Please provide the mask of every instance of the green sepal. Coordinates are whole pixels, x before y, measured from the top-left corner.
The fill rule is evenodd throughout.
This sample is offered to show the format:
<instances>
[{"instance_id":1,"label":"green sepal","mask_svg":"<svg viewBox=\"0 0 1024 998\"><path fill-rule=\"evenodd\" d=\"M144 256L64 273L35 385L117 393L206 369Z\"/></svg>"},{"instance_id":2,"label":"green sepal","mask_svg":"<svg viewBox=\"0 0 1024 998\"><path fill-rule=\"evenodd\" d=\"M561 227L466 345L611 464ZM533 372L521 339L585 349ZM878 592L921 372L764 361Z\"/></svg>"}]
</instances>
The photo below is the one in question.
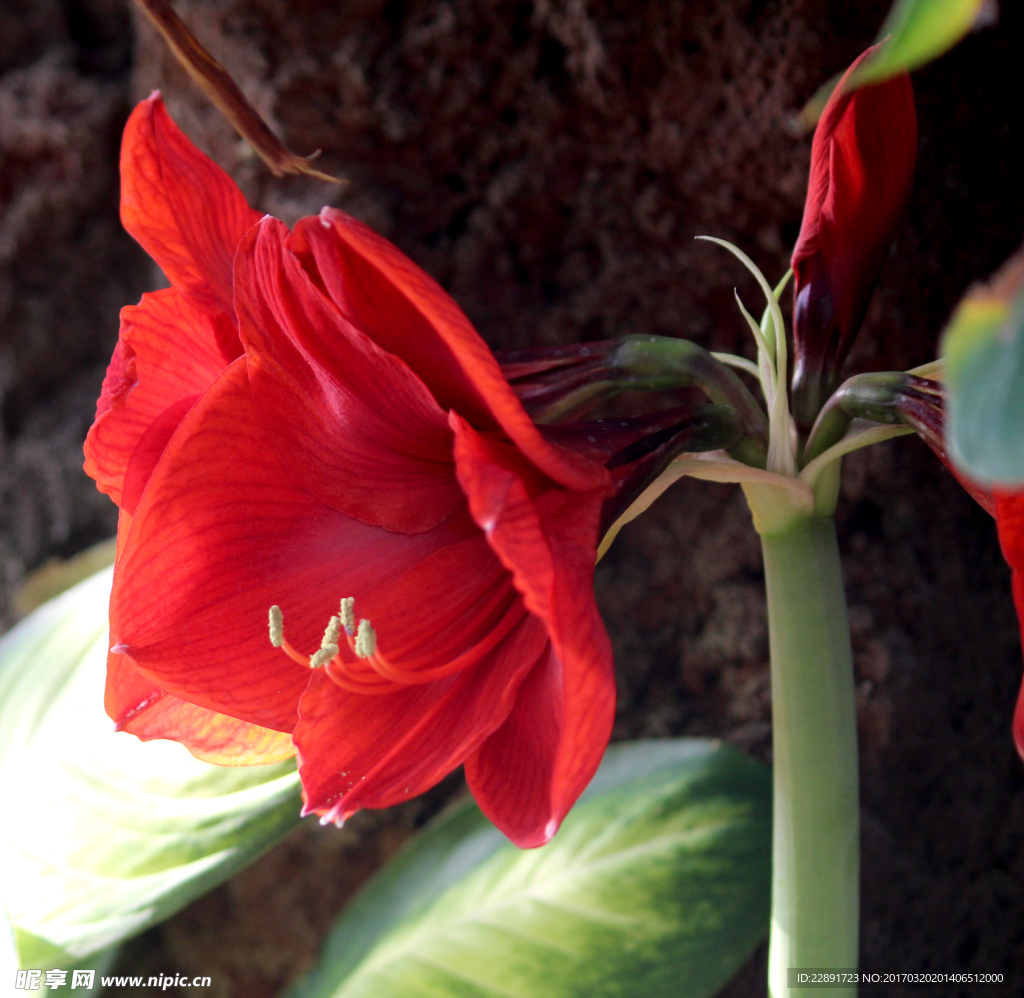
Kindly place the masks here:
<instances>
[{"instance_id":1,"label":"green sepal","mask_svg":"<svg viewBox=\"0 0 1024 998\"><path fill-rule=\"evenodd\" d=\"M433 998L523 996L534 998L700 998L714 994L736 972L768 930L771 789L767 770L730 747L704 740L663 740L611 746L597 775L550 845L526 852L509 845L470 800L449 809L367 884L332 930L317 968L288 993L288 998L399 998L427 993Z\"/></svg>"},{"instance_id":2,"label":"green sepal","mask_svg":"<svg viewBox=\"0 0 1024 998\"><path fill-rule=\"evenodd\" d=\"M106 621L111 579L108 568L40 607L0 640L0 894L14 928L20 966L30 968L65 967L155 925L228 877L297 824L300 807L299 783L293 762L253 767L220 767L197 761L180 744L164 741L142 742L127 733L116 733L102 706L108 635Z\"/></svg>"}]
</instances>

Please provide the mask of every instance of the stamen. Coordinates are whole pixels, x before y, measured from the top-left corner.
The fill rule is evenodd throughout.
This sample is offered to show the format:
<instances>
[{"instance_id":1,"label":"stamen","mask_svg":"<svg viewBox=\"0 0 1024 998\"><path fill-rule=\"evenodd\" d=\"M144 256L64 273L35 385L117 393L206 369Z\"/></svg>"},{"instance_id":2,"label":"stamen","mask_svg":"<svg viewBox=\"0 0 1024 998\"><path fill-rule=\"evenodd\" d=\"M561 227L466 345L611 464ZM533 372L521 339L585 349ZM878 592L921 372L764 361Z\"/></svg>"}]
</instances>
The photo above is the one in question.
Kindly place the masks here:
<instances>
[{"instance_id":1,"label":"stamen","mask_svg":"<svg viewBox=\"0 0 1024 998\"><path fill-rule=\"evenodd\" d=\"M284 641L283 616L281 609L278 605L272 605L269 610L269 635L272 646L276 648L280 648Z\"/></svg>"},{"instance_id":2,"label":"stamen","mask_svg":"<svg viewBox=\"0 0 1024 998\"><path fill-rule=\"evenodd\" d=\"M308 665L308 659L299 653L287 640L284 635L283 615L279 606L273 605L269 611L269 631L270 641L273 647L279 648L283 651L295 662L304 666Z\"/></svg>"},{"instance_id":3,"label":"stamen","mask_svg":"<svg viewBox=\"0 0 1024 998\"><path fill-rule=\"evenodd\" d=\"M321 650L330 646L338 647L342 626L341 621L338 616L332 616L326 629L321 644Z\"/></svg>"},{"instance_id":4,"label":"stamen","mask_svg":"<svg viewBox=\"0 0 1024 998\"><path fill-rule=\"evenodd\" d=\"M309 665L313 668L318 668L324 666L339 653L339 646L336 644L324 644L309 660Z\"/></svg>"},{"instance_id":5,"label":"stamen","mask_svg":"<svg viewBox=\"0 0 1024 998\"><path fill-rule=\"evenodd\" d=\"M369 659L376 653L377 641L376 634L369 620L363 618L359 624L353 649L358 658Z\"/></svg>"},{"instance_id":6,"label":"stamen","mask_svg":"<svg viewBox=\"0 0 1024 998\"><path fill-rule=\"evenodd\" d=\"M339 618L342 626L350 637L355 634L354 597L341 598L340 605Z\"/></svg>"}]
</instances>

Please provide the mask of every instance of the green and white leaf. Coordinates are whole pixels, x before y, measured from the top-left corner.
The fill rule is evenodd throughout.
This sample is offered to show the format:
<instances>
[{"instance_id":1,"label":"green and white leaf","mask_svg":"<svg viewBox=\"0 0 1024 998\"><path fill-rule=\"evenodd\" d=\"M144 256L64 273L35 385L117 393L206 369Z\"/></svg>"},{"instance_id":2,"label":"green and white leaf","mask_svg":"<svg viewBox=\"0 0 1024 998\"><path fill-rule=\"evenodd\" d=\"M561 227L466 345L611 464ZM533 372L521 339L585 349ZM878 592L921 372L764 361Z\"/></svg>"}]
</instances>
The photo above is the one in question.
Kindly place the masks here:
<instances>
[{"instance_id":1,"label":"green and white leaf","mask_svg":"<svg viewBox=\"0 0 1024 998\"><path fill-rule=\"evenodd\" d=\"M1024 484L1024 287L1011 298L976 290L965 298L957 309L943 337L942 351L945 362L947 401L946 439L950 456L975 481L1013 487Z\"/></svg>"},{"instance_id":2,"label":"green and white leaf","mask_svg":"<svg viewBox=\"0 0 1024 998\"><path fill-rule=\"evenodd\" d=\"M0 640L0 894L13 926L20 966L32 968L66 967L156 924L230 876L297 823L300 806L299 786L293 763L256 767L218 767L198 761L176 742L145 742L115 731L102 706L108 638L106 620L111 578L108 568L43 605Z\"/></svg>"},{"instance_id":3,"label":"green and white leaf","mask_svg":"<svg viewBox=\"0 0 1024 998\"><path fill-rule=\"evenodd\" d=\"M288 998L600 998L698 998L714 994L736 971L767 932L770 885L771 792L768 771L730 747L704 740L664 740L612 746L597 776L549 846L524 852L508 844L470 800L446 812L367 885L332 930L317 969L290 992Z\"/></svg>"}]
</instances>

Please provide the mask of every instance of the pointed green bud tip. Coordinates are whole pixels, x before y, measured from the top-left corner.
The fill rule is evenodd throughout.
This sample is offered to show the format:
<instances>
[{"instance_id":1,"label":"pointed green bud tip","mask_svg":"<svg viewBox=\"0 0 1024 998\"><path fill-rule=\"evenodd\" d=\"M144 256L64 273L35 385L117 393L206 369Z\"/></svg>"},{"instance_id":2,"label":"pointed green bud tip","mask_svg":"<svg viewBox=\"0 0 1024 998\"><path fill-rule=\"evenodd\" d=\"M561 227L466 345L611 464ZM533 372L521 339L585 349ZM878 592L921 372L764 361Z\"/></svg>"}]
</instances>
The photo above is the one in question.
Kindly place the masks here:
<instances>
[{"instance_id":1,"label":"pointed green bud tip","mask_svg":"<svg viewBox=\"0 0 1024 998\"><path fill-rule=\"evenodd\" d=\"M269 634L271 645L279 649L284 643L283 615L279 606L273 604L269 611Z\"/></svg>"},{"instance_id":2,"label":"pointed green bud tip","mask_svg":"<svg viewBox=\"0 0 1024 998\"><path fill-rule=\"evenodd\" d=\"M340 602L339 618L342 626L348 635L353 635L355 631L354 598L352 597L342 598Z\"/></svg>"},{"instance_id":3,"label":"pointed green bud tip","mask_svg":"<svg viewBox=\"0 0 1024 998\"><path fill-rule=\"evenodd\" d=\"M357 634L356 634L354 651L359 658L369 658L375 654L377 645L377 636L369 620L364 619L360 621Z\"/></svg>"},{"instance_id":4,"label":"pointed green bud tip","mask_svg":"<svg viewBox=\"0 0 1024 998\"><path fill-rule=\"evenodd\" d=\"M331 646L338 646L340 637L342 625L341 620L338 616L332 616L325 630L321 645L322 649Z\"/></svg>"},{"instance_id":5,"label":"pointed green bud tip","mask_svg":"<svg viewBox=\"0 0 1024 998\"><path fill-rule=\"evenodd\" d=\"M326 665L339 651L339 646L336 644L324 644L310 659L310 666L313 668L319 668Z\"/></svg>"}]
</instances>

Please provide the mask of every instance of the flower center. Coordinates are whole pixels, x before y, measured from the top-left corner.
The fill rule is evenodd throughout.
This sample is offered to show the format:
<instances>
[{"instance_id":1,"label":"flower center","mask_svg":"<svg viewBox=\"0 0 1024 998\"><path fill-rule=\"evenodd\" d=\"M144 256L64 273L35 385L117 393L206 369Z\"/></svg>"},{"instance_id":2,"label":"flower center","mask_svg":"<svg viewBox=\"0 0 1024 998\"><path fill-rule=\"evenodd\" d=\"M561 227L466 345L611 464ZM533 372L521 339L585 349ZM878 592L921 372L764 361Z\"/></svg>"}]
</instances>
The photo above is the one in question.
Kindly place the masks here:
<instances>
[{"instance_id":1,"label":"flower center","mask_svg":"<svg viewBox=\"0 0 1024 998\"><path fill-rule=\"evenodd\" d=\"M462 649L439 650L443 644L436 633L422 636L385 654L378 646L377 633L367 618L356 621L353 597L342 598L338 614L330 618L319 649L308 657L298 651L285 639L282 611L275 605L269 609L270 642L298 663L309 668L325 668L332 681L350 692L362 694L381 694L394 692L399 688L425 684L446 678L480 663L526 616L527 612L512 585L511 579L507 578L487 598L476 603L470 611L458 618L459 644Z\"/></svg>"}]
</instances>

